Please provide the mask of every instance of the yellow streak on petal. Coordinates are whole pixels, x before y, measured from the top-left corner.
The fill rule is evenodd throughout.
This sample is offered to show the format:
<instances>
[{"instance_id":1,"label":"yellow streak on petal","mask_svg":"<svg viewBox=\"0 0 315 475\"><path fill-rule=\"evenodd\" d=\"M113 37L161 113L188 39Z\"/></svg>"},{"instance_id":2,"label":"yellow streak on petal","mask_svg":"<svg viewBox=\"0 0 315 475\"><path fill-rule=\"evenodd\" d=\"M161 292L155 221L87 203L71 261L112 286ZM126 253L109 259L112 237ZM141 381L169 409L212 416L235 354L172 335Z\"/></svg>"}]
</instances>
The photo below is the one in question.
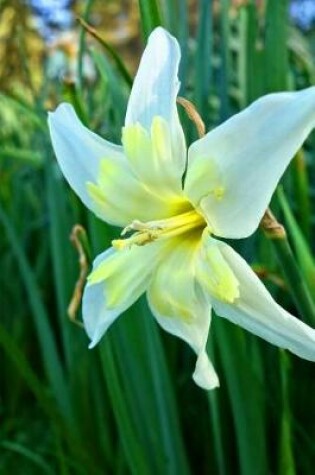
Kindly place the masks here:
<instances>
[{"instance_id":1,"label":"yellow streak on petal","mask_svg":"<svg viewBox=\"0 0 315 475\"><path fill-rule=\"evenodd\" d=\"M122 137L122 142L126 156L135 174L154 194L177 198L182 196L182 191L181 176L183 172L173 157L172 143L170 129L170 125L166 120L159 116L155 116L152 121L150 130L147 130L138 123L127 126L123 128Z\"/></svg>"},{"instance_id":2,"label":"yellow streak on petal","mask_svg":"<svg viewBox=\"0 0 315 475\"><path fill-rule=\"evenodd\" d=\"M105 198L104 194L100 188L99 186L94 183L90 182L87 182L86 185L87 190L90 196L96 204L101 210L104 205L105 199Z\"/></svg>"},{"instance_id":3,"label":"yellow streak on petal","mask_svg":"<svg viewBox=\"0 0 315 475\"><path fill-rule=\"evenodd\" d=\"M141 160L150 160L151 150L151 141L149 135L145 129L138 123L123 128L122 133L122 143L124 147L125 152L132 164L137 164Z\"/></svg>"},{"instance_id":4,"label":"yellow streak on petal","mask_svg":"<svg viewBox=\"0 0 315 475\"><path fill-rule=\"evenodd\" d=\"M169 318L179 319L187 324L191 324L198 316L195 312L198 305L195 301L194 286L194 268L195 262L194 258L200 239L200 234L193 231L183 240L178 237L169 240L169 244L165 250L165 254L161 257L160 265L153 277L150 291L153 304L159 314Z\"/></svg>"},{"instance_id":5,"label":"yellow streak on petal","mask_svg":"<svg viewBox=\"0 0 315 475\"><path fill-rule=\"evenodd\" d=\"M111 256L98 266L89 274L88 279L87 279L89 284L96 284L108 278L115 270L119 264L119 261L115 255L114 254Z\"/></svg>"},{"instance_id":6,"label":"yellow streak on petal","mask_svg":"<svg viewBox=\"0 0 315 475\"><path fill-rule=\"evenodd\" d=\"M167 123L161 117L157 116L152 120L151 131L151 135L154 153L158 156L161 162L166 162L170 165L171 164L170 157L171 149L171 145L169 131L167 127Z\"/></svg>"},{"instance_id":7,"label":"yellow streak on petal","mask_svg":"<svg viewBox=\"0 0 315 475\"><path fill-rule=\"evenodd\" d=\"M232 303L240 296L239 287L239 283L233 272L220 251L219 246L215 243L210 243L212 244L205 245L201 267L199 271L199 276L209 292L211 294L215 297L225 302Z\"/></svg>"},{"instance_id":8,"label":"yellow streak on petal","mask_svg":"<svg viewBox=\"0 0 315 475\"><path fill-rule=\"evenodd\" d=\"M106 308L111 309L120 306L128 299L136 300L142 292L141 289L146 286L149 276L156 261L160 248L154 244L141 248L135 247L117 252L112 249L108 251L108 255L93 269L88 278L88 286L101 283L104 285L104 293L106 300Z\"/></svg>"}]
</instances>

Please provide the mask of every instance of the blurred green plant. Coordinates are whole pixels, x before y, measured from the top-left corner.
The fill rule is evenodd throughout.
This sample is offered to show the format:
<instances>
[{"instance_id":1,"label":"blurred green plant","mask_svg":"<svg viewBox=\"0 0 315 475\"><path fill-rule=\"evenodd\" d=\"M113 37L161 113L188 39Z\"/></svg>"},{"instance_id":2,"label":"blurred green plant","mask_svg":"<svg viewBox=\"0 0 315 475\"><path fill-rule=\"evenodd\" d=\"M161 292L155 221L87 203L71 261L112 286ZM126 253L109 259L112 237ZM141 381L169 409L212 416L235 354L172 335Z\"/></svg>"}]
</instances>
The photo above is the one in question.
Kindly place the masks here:
<instances>
[{"instance_id":1,"label":"blurred green plant","mask_svg":"<svg viewBox=\"0 0 315 475\"><path fill-rule=\"evenodd\" d=\"M51 80L44 74L41 87L24 92L14 87L1 94L0 141L0 259L1 263L0 286L0 350L2 366L0 389L0 473L83 475L105 474L217 474L221 475L312 474L315 449L314 365L282 352L218 318L214 319L208 349L221 375L221 389L207 394L195 387L190 378L194 361L191 351L181 342L160 332L142 299L113 327L96 350L88 351L85 333L68 319L67 310L79 272L78 256L69 239L73 226L80 222L87 230L93 256L105 248L117 232L87 213L64 182L53 155L46 125L46 110L65 99L71 101L89 126L110 140L119 142L130 84L124 59L107 39L90 47L97 78L92 87L84 78L84 68L78 63L79 83ZM179 38L183 52L181 95L196 103L208 130L265 92L306 87L314 82L315 67L308 40L289 23L286 0L266 0L264 9L253 0L239 2L202 0L189 2L153 0L139 1L137 10L144 39L157 24L162 24ZM315 143L312 135L282 181L282 186L271 205L277 217L285 226L300 273L311 299L315 299L314 250ZM259 231L253 238L233 244L255 267L279 302L293 313L299 314L287 285L289 268L281 273L271 241ZM89 24L99 7L97 2L87 2L81 14ZM188 140L196 139L195 128L183 114ZM86 48L86 31L81 40L81 51ZM123 0L111 3L123 10ZM28 67L28 57L20 50Z\"/></svg>"}]
</instances>

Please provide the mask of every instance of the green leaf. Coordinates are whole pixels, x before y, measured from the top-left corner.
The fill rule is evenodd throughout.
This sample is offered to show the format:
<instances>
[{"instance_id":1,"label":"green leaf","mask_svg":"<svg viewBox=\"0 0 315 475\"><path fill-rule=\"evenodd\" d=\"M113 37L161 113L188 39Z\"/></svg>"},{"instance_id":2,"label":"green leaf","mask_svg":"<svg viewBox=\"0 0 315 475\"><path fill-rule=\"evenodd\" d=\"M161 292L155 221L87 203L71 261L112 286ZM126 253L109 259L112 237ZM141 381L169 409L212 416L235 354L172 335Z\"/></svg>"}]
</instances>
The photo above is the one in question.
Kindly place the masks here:
<instances>
[{"instance_id":1,"label":"green leaf","mask_svg":"<svg viewBox=\"0 0 315 475\"><path fill-rule=\"evenodd\" d=\"M267 4L265 34L265 59L264 63L265 71L265 92L273 92L286 90L288 85L288 50L287 46L288 32L288 24L289 0L268 0Z\"/></svg>"},{"instance_id":2,"label":"green leaf","mask_svg":"<svg viewBox=\"0 0 315 475\"><path fill-rule=\"evenodd\" d=\"M160 10L159 4L157 0L138 0L139 8L140 12L140 16L142 35L145 42L146 42L151 32L158 26L163 26L163 23Z\"/></svg>"},{"instance_id":3,"label":"green leaf","mask_svg":"<svg viewBox=\"0 0 315 475\"><path fill-rule=\"evenodd\" d=\"M277 194L278 199L285 218L285 224L288 230L290 239L292 242L303 276L307 283L308 287L314 298L315 298L315 261L311 250L291 209L282 187L278 187Z\"/></svg>"},{"instance_id":4,"label":"green leaf","mask_svg":"<svg viewBox=\"0 0 315 475\"><path fill-rule=\"evenodd\" d=\"M65 417L71 418L71 407L66 387L66 383L60 358L49 320L41 298L40 292L32 270L27 260L26 256L13 227L2 208L0 206L0 221L4 228L17 264L17 268L20 273L26 289L31 310L31 314L37 333L37 337L40 345L42 357L47 379L50 384L61 409Z\"/></svg>"}]
</instances>

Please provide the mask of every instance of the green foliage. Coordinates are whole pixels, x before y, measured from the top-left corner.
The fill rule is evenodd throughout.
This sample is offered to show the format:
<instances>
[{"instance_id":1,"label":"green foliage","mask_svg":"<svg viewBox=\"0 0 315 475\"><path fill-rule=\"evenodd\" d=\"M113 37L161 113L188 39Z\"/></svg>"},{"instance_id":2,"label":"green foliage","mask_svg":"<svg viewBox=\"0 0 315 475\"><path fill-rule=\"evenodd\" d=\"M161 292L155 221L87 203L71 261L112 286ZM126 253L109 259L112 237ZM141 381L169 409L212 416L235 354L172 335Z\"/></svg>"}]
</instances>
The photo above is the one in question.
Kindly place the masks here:
<instances>
[{"instance_id":1,"label":"green foliage","mask_svg":"<svg viewBox=\"0 0 315 475\"><path fill-rule=\"evenodd\" d=\"M314 365L283 353L215 316L207 348L220 375L221 389L206 394L190 380L195 356L181 341L160 331L142 298L122 316L95 350L89 351L86 333L67 318L67 309L79 272L78 257L69 239L72 227L79 222L87 229L93 256L107 247L118 231L99 221L84 208L65 183L53 155L46 124L46 103L56 104L65 99L72 102L84 123L107 138L119 142L131 80L124 59L108 41L100 40L90 53L99 77L92 87L84 81L83 52L87 50L87 32L82 30L78 84L62 84L45 77L42 89L30 95L1 95L0 142L0 309L0 360L2 365L0 388L0 473L21 475L52 474L73 475L130 474L139 475L216 474L221 475L312 474L315 449ZM219 12L212 1L187 2L155 0L139 1L140 26L145 40L155 26L163 24L178 36L182 48L181 95L195 102L209 130L265 92L308 86L314 77L314 67L306 39L288 25L287 0L269 0L265 11L259 10L253 0L232 9L230 0L221 0ZM283 275L293 289L293 299L283 279L269 242L261 233L239 245L244 255L261 268L266 283L282 305L306 321L309 316L305 306L295 304L296 292L306 292L312 307L315 296L314 273L314 142L311 137L304 153L292 164L275 199L274 209L287 228L288 240L283 249L275 249L281 262L286 262ZM89 0L82 15L86 21L96 6ZM184 118L188 140L195 137L194 127Z\"/></svg>"}]
</instances>

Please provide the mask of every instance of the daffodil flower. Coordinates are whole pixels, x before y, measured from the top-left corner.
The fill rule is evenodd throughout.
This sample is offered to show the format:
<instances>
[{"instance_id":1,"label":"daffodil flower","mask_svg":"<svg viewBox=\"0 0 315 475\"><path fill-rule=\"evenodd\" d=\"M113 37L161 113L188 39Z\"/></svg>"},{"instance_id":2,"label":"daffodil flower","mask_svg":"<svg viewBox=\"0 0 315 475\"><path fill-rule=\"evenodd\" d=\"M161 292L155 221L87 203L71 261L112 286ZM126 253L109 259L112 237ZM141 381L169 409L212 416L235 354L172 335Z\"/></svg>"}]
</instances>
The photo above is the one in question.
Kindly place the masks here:
<instances>
[{"instance_id":1,"label":"daffodil flower","mask_svg":"<svg viewBox=\"0 0 315 475\"><path fill-rule=\"evenodd\" d=\"M122 236L112 242L112 247L96 258L83 295L83 321L92 346L97 344L112 323L145 292L153 315L164 330L186 341L198 355L193 378L203 388L212 389L220 383L206 352L206 345L211 319L211 310L277 346L287 349L304 359L315 360L315 330L294 317L277 304L244 259L219 238L245 238L256 230L278 182L287 166L315 125L315 87L300 91L271 94L263 97L191 145L187 153L184 135L179 119L176 104L179 83L177 75L180 56L178 42L162 28L156 28L151 35L141 60L131 93L122 134L122 146L109 143L83 126L69 104L62 104L49 117L50 132L54 149L63 174L85 205L100 218L123 229Z\"/></svg>"}]
</instances>

